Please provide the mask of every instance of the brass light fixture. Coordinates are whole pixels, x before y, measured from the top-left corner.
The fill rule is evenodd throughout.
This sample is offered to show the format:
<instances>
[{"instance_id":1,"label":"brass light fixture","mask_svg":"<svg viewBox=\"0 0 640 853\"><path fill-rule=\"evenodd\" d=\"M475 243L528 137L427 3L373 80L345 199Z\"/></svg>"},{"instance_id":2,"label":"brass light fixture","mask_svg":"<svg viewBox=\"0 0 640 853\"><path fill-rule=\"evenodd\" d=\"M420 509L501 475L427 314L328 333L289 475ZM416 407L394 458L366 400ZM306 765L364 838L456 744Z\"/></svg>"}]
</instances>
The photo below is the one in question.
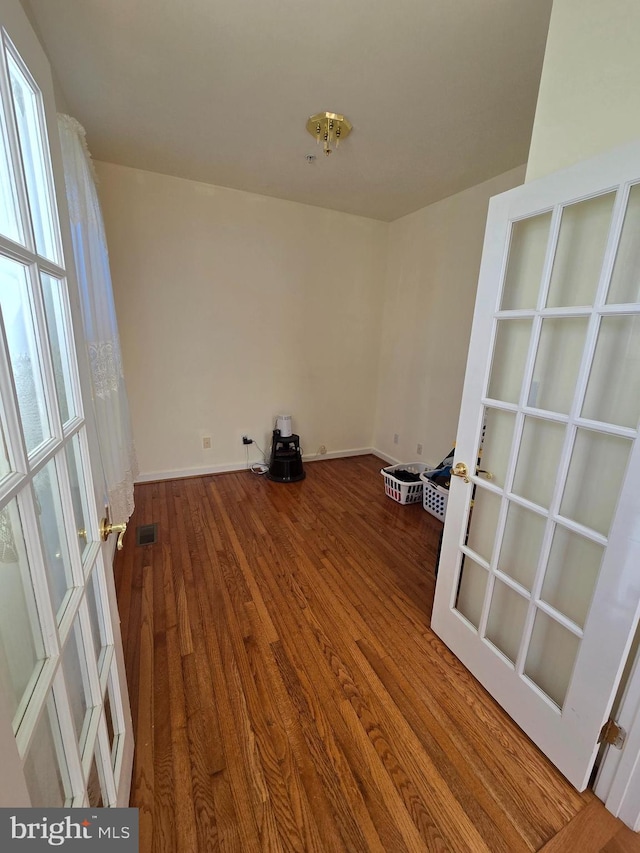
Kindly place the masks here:
<instances>
[{"instance_id":1,"label":"brass light fixture","mask_svg":"<svg viewBox=\"0 0 640 853\"><path fill-rule=\"evenodd\" d=\"M316 138L317 145L322 141L325 155L328 156L332 153L333 149L338 147L339 143L347 137L352 129L352 124L342 115L336 114L329 112L323 112L311 116L308 120L306 126L309 133Z\"/></svg>"}]
</instances>

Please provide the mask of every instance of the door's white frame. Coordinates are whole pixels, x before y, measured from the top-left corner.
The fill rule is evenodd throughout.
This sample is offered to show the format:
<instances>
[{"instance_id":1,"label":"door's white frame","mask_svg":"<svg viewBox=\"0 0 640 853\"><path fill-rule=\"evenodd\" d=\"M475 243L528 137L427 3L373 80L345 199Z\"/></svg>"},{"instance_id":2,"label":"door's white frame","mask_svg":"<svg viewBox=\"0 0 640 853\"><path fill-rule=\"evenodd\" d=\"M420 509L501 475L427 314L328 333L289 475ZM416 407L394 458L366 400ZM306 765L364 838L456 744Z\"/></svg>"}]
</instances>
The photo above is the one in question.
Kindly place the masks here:
<instances>
[{"instance_id":1,"label":"door's white frame","mask_svg":"<svg viewBox=\"0 0 640 853\"><path fill-rule=\"evenodd\" d=\"M582 176L583 168L581 164L562 173L562 187L556 185L552 192L545 180L528 186L526 195L514 190L492 200L490 208L490 217L504 219L507 202L509 219L514 220L523 215L532 215L532 210L551 210L557 203L556 192L574 201L592 196L590 191L586 196ZM620 505L627 508L624 519L620 510L614 524L628 542L629 551L626 560L620 558L626 556L613 547L617 540L616 531L612 528L607 558L609 569L601 575L600 584L607 584L623 590L635 576L633 553L637 554L640 543L633 535L629 536L640 506L633 476L634 467L640 471L640 448L636 448L629 466L630 475L623 487L624 498ZM638 161L640 143L635 143L610 154L597 166L601 170L598 180L598 194L620 187L614 212L606 265L611 265L613 256L611 250L612 238L621 229L623 204L627 181L622 179L626 173L618 170L628 167L629 173L633 173ZM605 672L612 677L622 672L629 650L638 616L634 603L628 601L624 626L616 613L603 620L605 602L600 602L596 612L594 603L588 619L605 626L609 637L616 637L618 660L604 659L600 653L599 673L602 678ZM439 579L441 611L449 613L452 605L448 598L452 585L449 581L442 587L442 580L451 580L450 576L457 566L457 552L460 546L456 532L451 529L448 544L446 532L443 547L444 573L441 568ZM573 709L579 706L581 722L589 722L589 729L584 736L585 744L594 744L602 722L602 710L597 710L593 704L575 699L568 701L569 709L563 716L567 721L567 727L572 721ZM454 650L463 649L466 656L458 655L466 662L473 658L476 668L485 663L486 654L479 662L480 652L467 639L467 635L455 625L436 625L438 590L437 586L433 622L436 632L443 636L442 631L450 629ZM477 447L476 437L480 430L475 402L466 406L463 398L458 439L459 446L470 447ZM521 711L524 706L505 679L492 679L490 691L517 720L518 716L514 711ZM504 260L504 243L502 239L485 243L485 252L480 278L478 300L487 294L483 288L483 272L485 268L497 269ZM449 511L462 516L468 493L457 481L450 496ZM478 338L486 339L490 336L489 319L480 315L480 323L474 322L470 354ZM564 739L548 737L546 729L542 732L560 756L567 756L569 767L575 760L574 750L568 751ZM473 363L470 356L467 376L473 374L475 383L484 388L487 382L481 382L488 365ZM592 674L583 666L577 677L575 671L573 680L582 693L586 693L588 687L592 682ZM607 306L600 304L596 307L599 314L625 313L625 306ZM471 475L471 480L491 492L490 485ZM599 638L591 633L588 651L592 652ZM581 417L572 419L581 426L588 428L592 425L585 422ZM624 438L630 438L626 430L614 430L616 434L624 433ZM579 308L569 310L568 314L582 313ZM485 666L481 671L488 682L488 678ZM580 385L584 385L584 375L578 381ZM517 312L510 312L508 316L516 316ZM583 776L583 784L587 784L587 777ZM519 716L526 720L526 712ZM538 738L542 740L540 732L536 731ZM622 785L622 776L617 781ZM586 639L582 644L586 649ZM620 577L624 569L624 578ZM500 317L500 311L495 316ZM599 425L598 431L603 431ZM600 291L603 284L601 280Z\"/></svg>"},{"instance_id":2,"label":"door's white frame","mask_svg":"<svg viewBox=\"0 0 640 853\"><path fill-rule=\"evenodd\" d=\"M44 643L51 654L46 662L58 711L57 716L61 734L72 747L65 761L70 778L69 798L76 805L87 805L82 765L91 763L94 751L82 748L88 732L90 743L96 733L95 750L104 757L105 768L100 781L106 805L128 806L133 754L133 737L112 567L113 545L94 541L82 564L77 554L72 570L75 591L67 598L65 614L59 626L52 611L43 625ZM108 605L109 615L104 612L103 639L108 651L97 663L90 663L89 703L96 710L87 718L79 744L74 730L58 653L71 627L71 615L76 611L89 660L95 659L86 598L80 603L82 582L88 583L90 572L98 585L103 606ZM18 55L29 56L28 77L36 80L43 97L41 106L49 132L50 153L63 243L69 253L72 243L67 209L53 92L47 60L18 1L12 0L2 10L2 21ZM46 707L39 702L40 710L29 726L20 726L24 733L22 747L13 735L12 718L6 698L0 695L0 753L3 763L3 773L0 779L0 802L29 805L30 800L22 772L21 754L26 753L28 729L32 732L41 713L47 713ZM31 455L31 474L49 460L50 452L59 441L70 442L83 425L82 410L91 407L91 394L81 395L81 388L90 389L88 362L81 339L76 339L79 377L74 377L72 392L79 417L63 426L55 415L56 390L52 381L42 390L50 399L50 411L55 413L51 440ZM91 412L85 412L86 432L80 434L81 471L88 497L86 527L97 532L99 515L104 507L101 460ZM33 250L0 237L4 254L23 263L37 262L41 270L57 278L66 276L69 281L69 309L76 332L82 329L81 314L71 256L59 265L34 254ZM111 714L114 724L114 754L110 755L104 709L92 703L106 691L110 674L112 686ZM5 431L12 436L11 446L26 458L26 451L20 440L20 422L14 402L4 423ZM0 389L9 402L16 396L10 379L0 371ZM3 481L3 495L7 498L7 489L18 491L25 475L18 474ZM9 135L10 147L16 163L19 154L16 131L12 124ZM37 296L34 312L41 328L47 328L43 307ZM25 185L18 186L24 221L28 223ZM31 518L23 533L28 547L30 530L36 531L36 520ZM66 536L71 542L76 535L74 526L69 520ZM62 502L70 520L74 516L70 499ZM69 316L65 316L65 334L73 341ZM23 460L12 460L16 471L27 471ZM63 471L60 484L68 491L69 483ZM45 576L35 591L46 590ZM30 230L28 243L32 247L36 244ZM37 295L40 282L31 280ZM38 354L46 361L51 356L46 352ZM89 470L93 472L94 484L88 477Z\"/></svg>"},{"instance_id":3,"label":"door's white frame","mask_svg":"<svg viewBox=\"0 0 640 853\"><path fill-rule=\"evenodd\" d=\"M615 718L618 723L626 732L626 740L621 750L611 746L606 748L593 787L594 793L604 803L607 810L619 818L634 831L640 831L640 650L634 644L627 652L627 656L636 649L634 662L631 668ZM626 656L621 662L621 666L625 666ZM626 146L620 149L625 152Z\"/></svg>"},{"instance_id":4,"label":"door's white frame","mask_svg":"<svg viewBox=\"0 0 640 853\"><path fill-rule=\"evenodd\" d=\"M111 649L107 660L99 662L99 673L102 690L106 689L106 681L115 661L118 677L113 679L115 707L111 706L111 712L121 731L120 737L115 736L116 762L112 762L113 780L118 797L114 805L125 808L129 803L134 751L133 726L126 677L113 569L115 549L114 536L101 545L94 572L109 613L109 624L105 625L105 642ZM95 413L86 411L92 404L90 393L82 394L82 390L91 388L88 358L78 354L79 385L73 389L85 411L86 433L81 443L84 471L91 470L99 492L103 494L103 506L100 508L100 496L95 494L96 501L89 500L89 522L97 528L99 519L96 512L104 508L106 493L104 486L100 450L94 420ZM66 195L63 179L64 171L56 130L50 149L52 172L59 212L62 243L71 251L72 241ZM74 267L72 258L67 258L67 278L75 284L68 289L72 326L76 330L82 330L82 316ZM57 127L55 110L50 109L55 103L53 90L50 86L50 70L48 66L39 70L38 77L48 89L42 93L47 125L51 128ZM19 10L16 25L21 27L25 38L37 39L26 17ZM97 747L105 752L106 734L103 709L98 723L99 731ZM114 793L109 773L106 793L110 798ZM43 62L48 61L41 48Z\"/></svg>"},{"instance_id":5,"label":"door's white frame","mask_svg":"<svg viewBox=\"0 0 640 853\"><path fill-rule=\"evenodd\" d=\"M640 831L640 652L637 652L616 717L617 721L627 733L622 750L609 746L606 750L594 786L595 795L604 802L607 809L634 831Z\"/></svg>"}]
</instances>

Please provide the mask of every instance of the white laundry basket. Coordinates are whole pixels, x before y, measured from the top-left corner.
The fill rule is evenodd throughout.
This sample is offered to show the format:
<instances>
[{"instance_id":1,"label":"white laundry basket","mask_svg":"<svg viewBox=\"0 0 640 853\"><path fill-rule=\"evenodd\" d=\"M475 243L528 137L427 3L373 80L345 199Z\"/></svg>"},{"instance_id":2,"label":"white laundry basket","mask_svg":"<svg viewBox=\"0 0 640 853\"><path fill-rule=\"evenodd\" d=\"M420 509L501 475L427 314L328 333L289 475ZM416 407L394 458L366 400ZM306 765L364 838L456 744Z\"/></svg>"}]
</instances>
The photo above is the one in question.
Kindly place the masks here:
<instances>
[{"instance_id":1,"label":"white laundry basket","mask_svg":"<svg viewBox=\"0 0 640 853\"><path fill-rule=\"evenodd\" d=\"M394 471L401 469L420 475L426 470L428 470L428 466L423 463L407 463L391 466L381 469L381 473L384 477L385 491L386 495L402 504L407 504L419 502L423 496L423 482L405 482L393 476Z\"/></svg>"},{"instance_id":2,"label":"white laundry basket","mask_svg":"<svg viewBox=\"0 0 640 853\"><path fill-rule=\"evenodd\" d=\"M434 483L422 472L420 476L424 486L423 493L423 508L441 521L445 520L447 506L449 494L448 490Z\"/></svg>"}]
</instances>

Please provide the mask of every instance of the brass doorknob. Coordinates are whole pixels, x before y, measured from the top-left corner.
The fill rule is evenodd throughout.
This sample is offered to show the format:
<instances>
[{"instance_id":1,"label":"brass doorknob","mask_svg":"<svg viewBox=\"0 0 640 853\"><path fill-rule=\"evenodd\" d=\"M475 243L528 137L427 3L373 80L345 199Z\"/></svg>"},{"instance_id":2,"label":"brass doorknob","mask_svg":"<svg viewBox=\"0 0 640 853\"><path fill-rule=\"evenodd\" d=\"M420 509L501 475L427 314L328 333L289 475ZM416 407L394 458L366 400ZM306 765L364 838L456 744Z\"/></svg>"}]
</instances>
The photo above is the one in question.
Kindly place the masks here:
<instances>
[{"instance_id":1,"label":"brass doorknob","mask_svg":"<svg viewBox=\"0 0 640 853\"><path fill-rule=\"evenodd\" d=\"M468 466L463 462L458 462L451 470L451 475L463 478L465 483L470 483ZM487 480L494 480L494 474L488 470L476 468L476 474L484 474Z\"/></svg>"},{"instance_id":2,"label":"brass doorknob","mask_svg":"<svg viewBox=\"0 0 640 853\"><path fill-rule=\"evenodd\" d=\"M116 546L118 551L123 549L123 540L127 527L127 523L113 524L111 523L107 514L100 522L100 536L102 541L106 541L111 533L117 533L118 535Z\"/></svg>"},{"instance_id":3,"label":"brass doorknob","mask_svg":"<svg viewBox=\"0 0 640 853\"><path fill-rule=\"evenodd\" d=\"M469 471L467 465L463 462L457 462L451 470L451 476L462 477L465 483L469 483Z\"/></svg>"}]
</instances>

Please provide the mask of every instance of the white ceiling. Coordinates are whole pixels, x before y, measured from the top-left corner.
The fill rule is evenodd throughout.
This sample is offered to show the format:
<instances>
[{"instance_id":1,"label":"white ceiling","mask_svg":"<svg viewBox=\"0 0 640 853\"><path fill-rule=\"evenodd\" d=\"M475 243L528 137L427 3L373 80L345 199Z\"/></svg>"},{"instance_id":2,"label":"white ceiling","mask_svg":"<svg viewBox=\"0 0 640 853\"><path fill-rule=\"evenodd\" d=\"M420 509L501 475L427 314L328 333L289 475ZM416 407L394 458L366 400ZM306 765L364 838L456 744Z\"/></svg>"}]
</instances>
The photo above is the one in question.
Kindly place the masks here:
<instances>
[{"instance_id":1,"label":"white ceiling","mask_svg":"<svg viewBox=\"0 0 640 853\"><path fill-rule=\"evenodd\" d=\"M73 115L85 125L91 153L97 159L386 220L396 218L526 162L552 0L29 0L37 26ZM355 128L333 156L325 159L304 127L310 114L325 110L346 114ZM311 152L319 155L311 166L304 157Z\"/></svg>"}]
</instances>

